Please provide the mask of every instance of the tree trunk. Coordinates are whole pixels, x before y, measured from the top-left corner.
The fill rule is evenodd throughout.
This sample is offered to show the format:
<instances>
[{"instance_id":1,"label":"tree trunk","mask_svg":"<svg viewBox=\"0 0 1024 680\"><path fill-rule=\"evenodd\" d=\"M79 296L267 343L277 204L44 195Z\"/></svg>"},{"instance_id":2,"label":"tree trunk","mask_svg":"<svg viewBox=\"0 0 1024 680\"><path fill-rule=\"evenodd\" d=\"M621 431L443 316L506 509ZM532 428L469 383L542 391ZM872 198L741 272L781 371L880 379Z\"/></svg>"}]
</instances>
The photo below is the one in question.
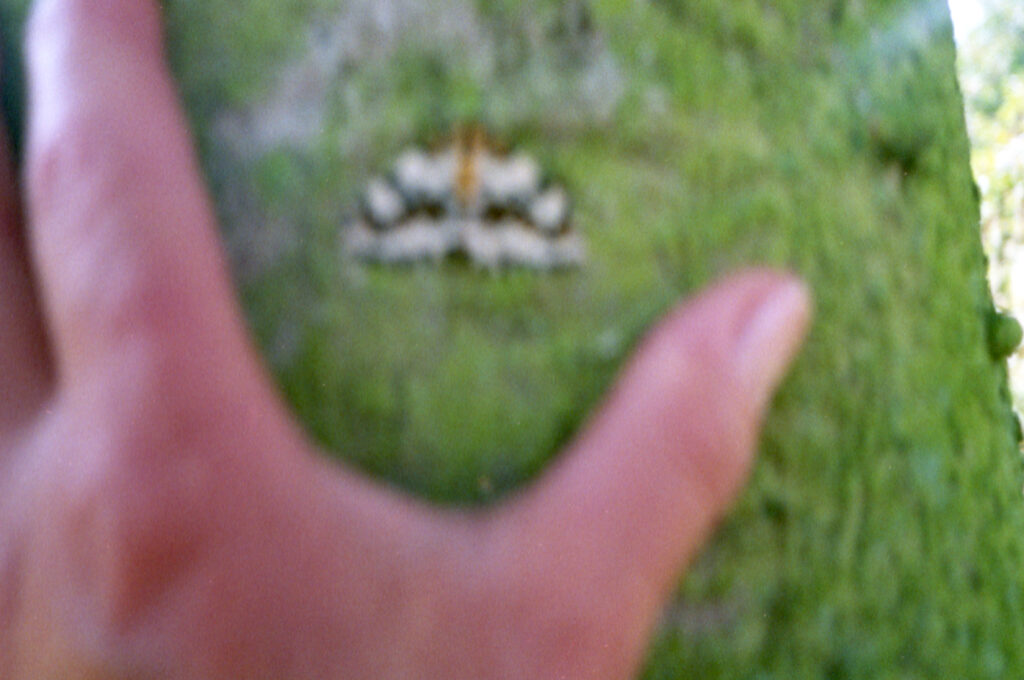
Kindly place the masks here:
<instances>
[{"instance_id":1,"label":"tree trunk","mask_svg":"<svg viewBox=\"0 0 1024 680\"><path fill-rule=\"evenodd\" d=\"M166 1L170 50L199 139L251 325L283 390L315 438L367 472L439 502L489 502L538 473L594 405L642 330L677 299L722 273L752 262L790 267L808 279L816 296L816 320L807 349L774 405L751 486L685 581L666 615L645 673L649 678L1008 678L1024 674L1020 624L1024 619L1024 514L1018 432L1005 387L1005 326L991 310L948 10L943 0L648 0L490 2L469 0L294 0L272 3ZM496 142L529 153L574 199L573 227L587 243L586 263L560 272L510 266L493 272L457 258L395 266L362 262L345 252L343 233L357 214L359 192L410 146L426 146L466 120L482 123ZM7 32L24 18L24 0L0 0ZM15 89L8 83L9 115L20 120Z\"/></svg>"}]
</instances>

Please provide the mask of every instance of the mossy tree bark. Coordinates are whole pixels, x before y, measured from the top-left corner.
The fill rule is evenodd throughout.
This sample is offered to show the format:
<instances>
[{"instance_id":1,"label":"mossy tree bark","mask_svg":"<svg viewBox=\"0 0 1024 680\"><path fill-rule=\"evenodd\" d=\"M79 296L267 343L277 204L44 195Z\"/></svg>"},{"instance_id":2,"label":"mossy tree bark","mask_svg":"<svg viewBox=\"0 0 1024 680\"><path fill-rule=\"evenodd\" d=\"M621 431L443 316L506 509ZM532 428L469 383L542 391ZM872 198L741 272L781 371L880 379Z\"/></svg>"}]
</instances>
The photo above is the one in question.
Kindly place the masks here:
<instances>
[{"instance_id":1,"label":"mossy tree bark","mask_svg":"<svg viewBox=\"0 0 1024 680\"><path fill-rule=\"evenodd\" d=\"M751 487L680 588L652 650L646 678L1016 677L1024 673L1024 518L1017 430L1007 399L999 325L991 313L948 9L943 0L760 0L541 1L523 3L293 0L286 3L168 2L170 48L215 192L252 327L285 392L314 437L369 472L438 502L487 502L538 472L594 404L640 332L674 300L729 269L755 262L791 267L810 280L817 299L816 321L808 348L774 406ZM338 231L363 181L408 145L466 117L485 121L495 134L528 150L573 190L591 259L580 271L555 275L517 270L494 275L454 263L391 270L349 261L339 249ZM25 0L1 1L9 46L25 13Z\"/></svg>"}]
</instances>

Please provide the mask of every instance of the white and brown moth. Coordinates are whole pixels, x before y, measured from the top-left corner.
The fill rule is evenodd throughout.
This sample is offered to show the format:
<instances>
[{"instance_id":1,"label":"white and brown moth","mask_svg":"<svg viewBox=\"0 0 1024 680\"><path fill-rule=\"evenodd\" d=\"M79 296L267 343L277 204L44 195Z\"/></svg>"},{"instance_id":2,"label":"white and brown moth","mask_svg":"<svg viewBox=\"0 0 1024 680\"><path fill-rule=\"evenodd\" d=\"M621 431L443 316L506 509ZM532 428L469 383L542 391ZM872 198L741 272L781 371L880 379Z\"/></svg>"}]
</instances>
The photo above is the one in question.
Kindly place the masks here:
<instances>
[{"instance_id":1,"label":"white and brown moth","mask_svg":"<svg viewBox=\"0 0 1024 680\"><path fill-rule=\"evenodd\" d=\"M437 260L453 254L462 254L481 267L521 266L548 269L579 265L586 259L583 239L571 228L572 206L565 188L545 182L537 162L523 153L508 153L493 143L479 125L457 129L450 144L434 152L411 148L399 156L389 176L371 179L363 192L359 213L346 230L345 240L348 251L359 259L389 263Z\"/></svg>"}]
</instances>

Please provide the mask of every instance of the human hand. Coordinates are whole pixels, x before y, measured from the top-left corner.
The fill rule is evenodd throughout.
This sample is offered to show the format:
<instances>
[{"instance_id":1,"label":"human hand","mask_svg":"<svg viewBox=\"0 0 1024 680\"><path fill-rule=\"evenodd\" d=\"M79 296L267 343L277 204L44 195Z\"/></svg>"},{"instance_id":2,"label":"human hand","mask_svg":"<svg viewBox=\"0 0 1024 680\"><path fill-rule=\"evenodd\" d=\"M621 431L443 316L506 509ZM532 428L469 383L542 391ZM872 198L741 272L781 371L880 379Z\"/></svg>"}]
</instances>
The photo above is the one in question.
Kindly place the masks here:
<instances>
[{"instance_id":1,"label":"human hand","mask_svg":"<svg viewBox=\"0 0 1024 680\"><path fill-rule=\"evenodd\" d=\"M760 416L808 325L809 301L804 288L788 276L761 270L734 277L676 311L649 335L604 405L541 480L499 506L485 511L442 510L408 499L327 462L305 439L278 400L248 338L231 290L210 207L163 59L157 3L146 0L38 0L29 32L30 118L23 193L17 186L6 149L0 177L0 678L623 678L636 670L663 602L747 474Z\"/></svg>"}]
</instances>

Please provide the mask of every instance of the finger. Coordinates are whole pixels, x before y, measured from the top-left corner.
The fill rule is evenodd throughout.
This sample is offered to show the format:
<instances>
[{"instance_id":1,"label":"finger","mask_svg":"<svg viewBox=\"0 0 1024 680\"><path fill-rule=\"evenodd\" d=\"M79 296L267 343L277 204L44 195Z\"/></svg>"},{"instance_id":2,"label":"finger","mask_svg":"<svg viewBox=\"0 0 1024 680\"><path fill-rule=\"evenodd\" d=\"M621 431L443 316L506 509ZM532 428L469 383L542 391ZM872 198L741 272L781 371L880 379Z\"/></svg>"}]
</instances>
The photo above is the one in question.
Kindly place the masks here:
<instances>
[{"instance_id":1,"label":"finger","mask_svg":"<svg viewBox=\"0 0 1024 680\"><path fill-rule=\"evenodd\" d=\"M502 516L505 540L497 559L513 572L543 584L546 574L573 574L569 596L574 606L591 609L592 620L623 622L627 629L622 644L637 652L681 569L695 554L747 475L760 419L771 393L804 337L809 315L809 296L803 285L782 274L760 271L730 279L670 316L646 340L602 409L556 468ZM519 597L548 599L538 605L548 611L564 594L546 591L524 579Z\"/></svg>"},{"instance_id":2,"label":"finger","mask_svg":"<svg viewBox=\"0 0 1024 680\"><path fill-rule=\"evenodd\" d=\"M44 305L62 381L88 369L107 376L115 370L136 384L133 368L145 370L157 363L164 374L203 375L213 365L223 374L248 353L215 229L213 216L170 77L164 64L159 9L152 0L39 0L28 29L29 111L27 158L27 207Z\"/></svg>"},{"instance_id":3,"label":"finger","mask_svg":"<svg viewBox=\"0 0 1024 680\"><path fill-rule=\"evenodd\" d=\"M35 292L26 255L22 226L19 200L6 126L0 117L0 437L35 413L46 394L49 383L49 366L47 346L39 315Z\"/></svg>"}]
</instances>

